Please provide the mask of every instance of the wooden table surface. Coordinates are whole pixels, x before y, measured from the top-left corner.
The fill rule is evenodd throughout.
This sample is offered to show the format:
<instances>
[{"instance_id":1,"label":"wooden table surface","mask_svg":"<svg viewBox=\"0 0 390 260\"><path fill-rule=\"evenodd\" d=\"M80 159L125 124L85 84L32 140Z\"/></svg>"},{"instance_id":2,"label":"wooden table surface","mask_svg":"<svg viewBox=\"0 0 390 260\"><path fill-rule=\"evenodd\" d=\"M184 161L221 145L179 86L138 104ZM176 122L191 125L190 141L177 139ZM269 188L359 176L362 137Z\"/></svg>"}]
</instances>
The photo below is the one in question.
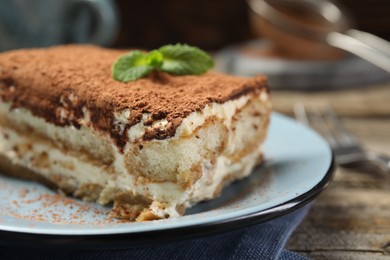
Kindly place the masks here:
<instances>
[{"instance_id":1,"label":"wooden table surface","mask_svg":"<svg viewBox=\"0 0 390 260\"><path fill-rule=\"evenodd\" d=\"M362 172L358 169L347 169L338 167L333 180L326 190L313 202L311 211L293 234L288 244L288 249L292 250L313 259L390 259L390 176L386 180L370 172ZM298 101L309 103L330 102L342 117L345 124L367 148L390 155L390 85L369 89L344 91L333 93L321 93L273 92L274 110L290 114L292 104Z\"/></svg>"}]
</instances>

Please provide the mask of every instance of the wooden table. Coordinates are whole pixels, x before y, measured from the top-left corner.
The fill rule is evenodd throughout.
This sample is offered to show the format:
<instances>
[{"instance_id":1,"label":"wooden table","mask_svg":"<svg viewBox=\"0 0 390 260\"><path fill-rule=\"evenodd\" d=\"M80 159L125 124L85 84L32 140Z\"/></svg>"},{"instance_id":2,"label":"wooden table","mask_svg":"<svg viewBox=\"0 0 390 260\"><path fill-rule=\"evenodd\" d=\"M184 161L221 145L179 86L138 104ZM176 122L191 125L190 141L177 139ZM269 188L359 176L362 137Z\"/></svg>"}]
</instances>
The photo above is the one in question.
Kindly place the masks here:
<instances>
[{"instance_id":1,"label":"wooden table","mask_svg":"<svg viewBox=\"0 0 390 260\"><path fill-rule=\"evenodd\" d=\"M333 182L327 188L314 202L309 214L293 234L288 244L288 248L305 256L315 259L390 259L390 178L384 179L369 172L363 173L353 169L340 168L336 170ZM350 129L367 148L385 153L390 154L390 85L377 88L329 93L307 93L273 92L274 109L290 114L292 105L295 101L310 102L315 103L325 101L330 101L338 113L342 115L346 126Z\"/></svg>"}]
</instances>

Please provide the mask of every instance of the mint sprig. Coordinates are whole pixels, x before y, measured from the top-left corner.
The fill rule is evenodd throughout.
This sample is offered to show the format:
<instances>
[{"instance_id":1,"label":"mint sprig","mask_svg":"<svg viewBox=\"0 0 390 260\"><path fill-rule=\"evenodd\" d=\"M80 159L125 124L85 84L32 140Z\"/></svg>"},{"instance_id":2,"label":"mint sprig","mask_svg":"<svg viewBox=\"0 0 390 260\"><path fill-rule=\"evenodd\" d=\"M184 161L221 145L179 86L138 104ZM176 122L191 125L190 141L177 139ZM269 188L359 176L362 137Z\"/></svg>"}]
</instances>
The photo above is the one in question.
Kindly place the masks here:
<instances>
[{"instance_id":1,"label":"mint sprig","mask_svg":"<svg viewBox=\"0 0 390 260\"><path fill-rule=\"evenodd\" d=\"M125 82L135 80L144 76L150 73L154 68L154 67L148 64L153 64L152 62L147 60L147 55L146 55L139 51L134 51L126 55L121 56L115 63L113 67L113 75L114 79Z\"/></svg>"},{"instance_id":2,"label":"mint sprig","mask_svg":"<svg viewBox=\"0 0 390 260\"><path fill-rule=\"evenodd\" d=\"M114 79L123 82L133 81L145 76L152 72L154 70L166 72L175 75L198 75L205 72L214 66L214 61L208 54L199 48L183 44L177 44L175 45L166 45L156 50L146 53L139 51L133 51L128 54L119 57L113 66L112 73Z\"/></svg>"}]
</instances>

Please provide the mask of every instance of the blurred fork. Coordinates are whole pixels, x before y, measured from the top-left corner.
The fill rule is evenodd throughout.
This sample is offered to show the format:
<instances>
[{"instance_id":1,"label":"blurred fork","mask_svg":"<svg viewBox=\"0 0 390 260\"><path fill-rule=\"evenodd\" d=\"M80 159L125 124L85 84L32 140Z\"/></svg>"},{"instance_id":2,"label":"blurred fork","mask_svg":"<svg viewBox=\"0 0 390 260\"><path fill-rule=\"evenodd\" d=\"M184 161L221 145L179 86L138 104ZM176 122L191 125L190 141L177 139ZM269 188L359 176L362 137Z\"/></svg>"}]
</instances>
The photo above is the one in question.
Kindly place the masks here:
<instances>
[{"instance_id":1,"label":"blurred fork","mask_svg":"<svg viewBox=\"0 0 390 260\"><path fill-rule=\"evenodd\" d=\"M310 110L301 103L294 104L294 113L297 120L306 125L315 129L328 141L334 153L336 161L340 166L350 166L357 163L368 163L374 166L383 174L388 174L390 177L390 156L388 156L370 151L365 150L359 143L354 136L352 136L339 119L329 104L313 107Z\"/></svg>"}]
</instances>

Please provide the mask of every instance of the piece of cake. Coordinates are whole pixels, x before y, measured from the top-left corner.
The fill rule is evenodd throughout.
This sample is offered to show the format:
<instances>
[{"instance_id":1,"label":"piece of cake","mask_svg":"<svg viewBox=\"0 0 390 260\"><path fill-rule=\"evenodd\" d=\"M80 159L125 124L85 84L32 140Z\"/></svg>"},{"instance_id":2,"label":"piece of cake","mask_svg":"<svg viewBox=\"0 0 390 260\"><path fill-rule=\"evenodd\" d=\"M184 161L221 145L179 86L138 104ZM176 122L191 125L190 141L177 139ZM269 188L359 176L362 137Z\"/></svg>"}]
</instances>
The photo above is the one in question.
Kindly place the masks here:
<instances>
[{"instance_id":1,"label":"piece of cake","mask_svg":"<svg viewBox=\"0 0 390 260\"><path fill-rule=\"evenodd\" d=\"M175 76L160 72L154 72L145 78L126 83L113 80L111 74L112 63L125 52L90 46L69 45L42 49L20 50L0 54L0 165L3 173L39 180L54 185L63 192L85 200L106 204L113 203L112 216L120 218L141 221L180 216L189 207L198 202L216 197L224 186L233 181L247 176L262 159L261 144L265 138L270 116L270 101L265 77L242 78L211 72L195 76Z\"/></svg>"}]
</instances>

